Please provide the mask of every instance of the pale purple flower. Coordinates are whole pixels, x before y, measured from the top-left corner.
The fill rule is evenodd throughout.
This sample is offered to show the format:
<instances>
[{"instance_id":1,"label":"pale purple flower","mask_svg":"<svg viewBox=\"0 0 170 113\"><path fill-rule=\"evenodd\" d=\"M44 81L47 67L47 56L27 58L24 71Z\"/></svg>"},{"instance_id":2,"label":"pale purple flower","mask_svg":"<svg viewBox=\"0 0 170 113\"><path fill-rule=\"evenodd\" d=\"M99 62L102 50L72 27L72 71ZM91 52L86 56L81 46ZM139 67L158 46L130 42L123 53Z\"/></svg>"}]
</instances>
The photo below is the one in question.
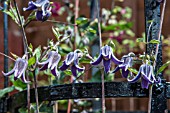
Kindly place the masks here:
<instances>
[{"instance_id":1,"label":"pale purple flower","mask_svg":"<svg viewBox=\"0 0 170 113\"><path fill-rule=\"evenodd\" d=\"M31 1L29 1L28 6L27 8L23 8L24 11L35 10L36 10L36 19L40 21L44 21L48 19L51 15L51 11L50 2L49 0L36 0L35 2Z\"/></svg>"},{"instance_id":2,"label":"pale purple flower","mask_svg":"<svg viewBox=\"0 0 170 113\"><path fill-rule=\"evenodd\" d=\"M25 76L25 72L27 68L28 64L27 60L26 60L22 58L17 58L17 60L15 62L14 68L10 71L7 73L2 72L4 76L9 76L13 74L14 74L14 80L17 80L18 78L22 78L21 79L24 83L28 83L30 82L26 80Z\"/></svg>"},{"instance_id":3,"label":"pale purple flower","mask_svg":"<svg viewBox=\"0 0 170 113\"><path fill-rule=\"evenodd\" d=\"M101 48L100 53L97 59L93 62L91 62L92 65L96 65L101 64L99 63L103 61L103 64L105 72L108 73L110 71L111 65L111 61L118 65L123 63L123 62L119 60L114 56L113 51L111 47L107 45L105 45L105 46Z\"/></svg>"},{"instance_id":4,"label":"pale purple flower","mask_svg":"<svg viewBox=\"0 0 170 113\"><path fill-rule=\"evenodd\" d=\"M71 73L72 71L73 76L77 77L77 71L80 72L84 71L85 67L79 67L78 63L79 65L79 57L81 57L81 54L82 54L80 50L75 50L74 52L70 52L66 57L66 58L63 62L62 66L60 68L61 71L64 71L70 67L71 69ZM78 53L79 51L80 53Z\"/></svg>"},{"instance_id":5,"label":"pale purple flower","mask_svg":"<svg viewBox=\"0 0 170 113\"><path fill-rule=\"evenodd\" d=\"M128 81L132 83L134 83L138 81L140 78L141 80L141 84L142 88L144 88L148 89L149 85L149 84L160 83L160 82L161 81L159 77L157 81L155 75L153 71L154 71L153 68L153 66L148 64L142 64L139 69L139 71L137 75L132 79L129 79L128 77Z\"/></svg>"},{"instance_id":6,"label":"pale purple flower","mask_svg":"<svg viewBox=\"0 0 170 113\"><path fill-rule=\"evenodd\" d=\"M128 55L124 55L121 60L123 63L119 65L114 69L112 73L114 73L121 69L122 71L122 77L127 78L129 73L129 72L128 68L131 67L132 67L133 61L133 56L135 56L135 54L133 53L129 53Z\"/></svg>"},{"instance_id":7,"label":"pale purple flower","mask_svg":"<svg viewBox=\"0 0 170 113\"><path fill-rule=\"evenodd\" d=\"M55 76L59 76L59 73L57 69L58 64L61 58L61 55L57 53L59 52L57 51L51 51L48 53L48 57L46 61L42 62L38 62L39 65L43 65L42 66L40 69L40 71L44 71L45 70L50 69L52 74Z\"/></svg>"}]
</instances>

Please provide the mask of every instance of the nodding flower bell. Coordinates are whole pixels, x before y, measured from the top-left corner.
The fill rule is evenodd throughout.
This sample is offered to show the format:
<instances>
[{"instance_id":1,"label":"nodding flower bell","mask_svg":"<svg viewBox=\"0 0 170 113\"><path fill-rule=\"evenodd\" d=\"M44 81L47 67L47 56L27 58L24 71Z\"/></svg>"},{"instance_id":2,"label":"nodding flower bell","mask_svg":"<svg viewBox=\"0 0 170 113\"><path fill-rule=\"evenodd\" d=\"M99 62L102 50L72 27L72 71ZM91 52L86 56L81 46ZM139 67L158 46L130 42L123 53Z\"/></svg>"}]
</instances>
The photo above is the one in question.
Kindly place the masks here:
<instances>
[{"instance_id":1,"label":"nodding flower bell","mask_svg":"<svg viewBox=\"0 0 170 113\"><path fill-rule=\"evenodd\" d=\"M132 67L133 62L133 58L135 55L135 54L131 52L132 53L127 54L129 55L124 55L121 60L123 63L119 65L114 69L112 73L114 73L121 69L122 71L122 77L127 78L129 73L129 72L128 68L131 67Z\"/></svg>"},{"instance_id":2,"label":"nodding flower bell","mask_svg":"<svg viewBox=\"0 0 170 113\"><path fill-rule=\"evenodd\" d=\"M36 0L35 2L31 1L28 3L28 7L27 8L23 8L24 11L35 10L36 10L36 19L40 21L45 21L51 16L51 12L50 1L48 0Z\"/></svg>"},{"instance_id":3,"label":"nodding flower bell","mask_svg":"<svg viewBox=\"0 0 170 113\"><path fill-rule=\"evenodd\" d=\"M38 62L39 65L43 65L42 66L40 69L40 71L44 71L45 70L50 69L52 74L55 76L59 76L59 73L57 69L58 64L61 58L61 56L62 55L58 54L58 50L56 51L51 51L48 53L48 57L46 61L42 62Z\"/></svg>"},{"instance_id":4,"label":"nodding flower bell","mask_svg":"<svg viewBox=\"0 0 170 113\"><path fill-rule=\"evenodd\" d=\"M16 80L20 78L21 78L21 79L24 83L28 83L31 81L27 81L25 77L25 72L27 68L28 64L28 61L23 58L17 58L15 62L15 64L12 70L7 73L2 72L4 76L9 76L13 74L14 74L14 80Z\"/></svg>"},{"instance_id":5,"label":"nodding flower bell","mask_svg":"<svg viewBox=\"0 0 170 113\"><path fill-rule=\"evenodd\" d=\"M133 83L137 82L141 77L141 84L142 88L144 88L148 89L149 85L149 84L160 83L161 81L159 77L158 80L156 80L155 75L153 71L154 71L153 68L153 66L148 64L142 64L139 69L139 71L137 75L132 79L129 79L128 77L128 81L132 83Z\"/></svg>"},{"instance_id":6,"label":"nodding flower bell","mask_svg":"<svg viewBox=\"0 0 170 113\"><path fill-rule=\"evenodd\" d=\"M103 62L103 64L105 72L108 73L110 71L111 65L111 61L118 65L123 63L123 62L119 60L114 56L113 51L111 47L107 45L105 45L105 46L101 48L100 53L96 61L90 63L93 65L98 65L102 60Z\"/></svg>"},{"instance_id":7,"label":"nodding flower bell","mask_svg":"<svg viewBox=\"0 0 170 113\"><path fill-rule=\"evenodd\" d=\"M71 73L72 71L73 76L77 77L77 71L81 72L85 70L85 67L79 67L78 63L79 65L79 58L82 57L82 51L81 51L77 49L78 50L73 51L75 52L70 52L66 57L66 58L63 62L62 66L60 68L61 71L63 71L69 68L70 66L71 69Z\"/></svg>"}]
</instances>

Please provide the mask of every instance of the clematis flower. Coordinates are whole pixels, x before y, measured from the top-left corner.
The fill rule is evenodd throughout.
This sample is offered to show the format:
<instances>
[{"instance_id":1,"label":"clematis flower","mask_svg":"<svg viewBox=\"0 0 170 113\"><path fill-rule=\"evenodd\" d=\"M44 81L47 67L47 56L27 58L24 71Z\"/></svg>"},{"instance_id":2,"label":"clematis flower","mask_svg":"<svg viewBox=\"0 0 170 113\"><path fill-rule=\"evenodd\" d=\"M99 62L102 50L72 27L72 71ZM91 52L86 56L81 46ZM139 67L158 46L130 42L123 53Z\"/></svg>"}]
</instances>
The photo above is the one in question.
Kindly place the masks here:
<instances>
[{"instance_id":1,"label":"clematis flower","mask_svg":"<svg viewBox=\"0 0 170 113\"><path fill-rule=\"evenodd\" d=\"M16 79L21 78L21 79L24 83L28 83L30 82L26 80L25 76L25 72L28 65L28 64L27 60L26 60L22 58L17 58L17 60L16 61L13 69L7 73L2 72L4 76L9 76L13 74L14 74L14 80L18 80Z\"/></svg>"},{"instance_id":2,"label":"clematis flower","mask_svg":"<svg viewBox=\"0 0 170 113\"><path fill-rule=\"evenodd\" d=\"M36 10L36 19L40 21L44 21L48 19L51 15L51 11L50 2L49 0L36 0L35 2L31 1L28 3L28 7L27 8L23 8L24 11L35 10Z\"/></svg>"},{"instance_id":3,"label":"clematis flower","mask_svg":"<svg viewBox=\"0 0 170 113\"><path fill-rule=\"evenodd\" d=\"M70 52L66 57L66 58L63 63L61 67L60 68L61 71L63 71L69 68L70 66L71 69L71 73L72 71L73 76L77 77L77 71L81 72L84 71L85 67L79 67L78 62L79 64L79 58L81 57L81 53L82 53L80 50L75 50L74 52ZM78 53L79 51L80 53Z\"/></svg>"},{"instance_id":4,"label":"clematis flower","mask_svg":"<svg viewBox=\"0 0 170 113\"><path fill-rule=\"evenodd\" d=\"M137 75L132 79L129 79L128 77L128 81L132 83L133 83L137 82L141 77L141 84L142 88L144 88L148 89L149 84L159 83L160 81L160 77L157 81L156 79L153 71L153 66L148 64L142 64L139 69L139 71Z\"/></svg>"},{"instance_id":5,"label":"clematis flower","mask_svg":"<svg viewBox=\"0 0 170 113\"><path fill-rule=\"evenodd\" d=\"M42 62L38 62L39 65L43 65L40 69L40 71L44 71L45 70L50 69L52 74L55 76L59 76L59 73L57 69L58 64L61 58L61 56L62 55L58 54L58 50L56 51L51 51L48 53L48 57L46 61Z\"/></svg>"},{"instance_id":6,"label":"clematis flower","mask_svg":"<svg viewBox=\"0 0 170 113\"><path fill-rule=\"evenodd\" d=\"M131 67L132 67L133 60L133 56L135 56L135 54L133 53L129 53L128 55L124 55L121 60L123 63L119 65L114 69L112 73L114 73L121 69L122 71L122 77L127 78L129 73L129 72L128 68Z\"/></svg>"},{"instance_id":7,"label":"clematis flower","mask_svg":"<svg viewBox=\"0 0 170 113\"><path fill-rule=\"evenodd\" d=\"M93 65L98 65L102 60L103 62L103 64L105 72L108 73L110 70L111 65L111 61L118 65L123 63L123 62L119 60L114 56L113 51L111 47L107 45L105 45L105 46L101 48L100 53L96 61L90 63Z\"/></svg>"}]
</instances>

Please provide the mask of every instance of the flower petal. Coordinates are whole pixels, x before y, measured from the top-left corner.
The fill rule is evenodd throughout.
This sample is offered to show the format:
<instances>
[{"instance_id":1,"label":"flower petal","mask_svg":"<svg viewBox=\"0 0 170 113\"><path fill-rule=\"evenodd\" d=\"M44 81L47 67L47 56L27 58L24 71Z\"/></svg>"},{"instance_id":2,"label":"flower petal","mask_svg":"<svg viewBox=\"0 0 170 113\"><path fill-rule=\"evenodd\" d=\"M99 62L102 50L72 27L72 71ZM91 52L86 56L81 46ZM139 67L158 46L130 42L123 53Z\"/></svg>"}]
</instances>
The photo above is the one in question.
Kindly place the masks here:
<instances>
[{"instance_id":1,"label":"flower petal","mask_svg":"<svg viewBox=\"0 0 170 113\"><path fill-rule=\"evenodd\" d=\"M101 48L101 51L100 51L103 56L108 58L109 60L112 52L111 49L111 47L107 45Z\"/></svg>"},{"instance_id":2,"label":"flower petal","mask_svg":"<svg viewBox=\"0 0 170 113\"><path fill-rule=\"evenodd\" d=\"M93 65L98 65L102 60L102 55L100 54L96 60L97 61L91 62L89 62Z\"/></svg>"},{"instance_id":3,"label":"flower petal","mask_svg":"<svg viewBox=\"0 0 170 113\"><path fill-rule=\"evenodd\" d=\"M117 72L120 68L119 67L118 65L112 72L113 73Z\"/></svg>"},{"instance_id":4,"label":"flower petal","mask_svg":"<svg viewBox=\"0 0 170 113\"><path fill-rule=\"evenodd\" d=\"M70 65L74 60L75 59L75 55L74 52L70 52L67 56L65 61L66 65Z\"/></svg>"},{"instance_id":5,"label":"flower petal","mask_svg":"<svg viewBox=\"0 0 170 113\"><path fill-rule=\"evenodd\" d=\"M152 71L149 65L145 64L141 66L142 71L141 69L141 71L142 77L146 80L151 83L155 83L154 82L152 79L151 81Z\"/></svg>"},{"instance_id":6,"label":"flower petal","mask_svg":"<svg viewBox=\"0 0 170 113\"><path fill-rule=\"evenodd\" d=\"M44 70L48 69L48 64L43 65L40 69L40 71L44 71Z\"/></svg>"},{"instance_id":7,"label":"flower petal","mask_svg":"<svg viewBox=\"0 0 170 113\"><path fill-rule=\"evenodd\" d=\"M115 57L113 53L112 52L111 59L114 63L118 65L123 63L123 62L119 60Z\"/></svg>"},{"instance_id":8,"label":"flower petal","mask_svg":"<svg viewBox=\"0 0 170 113\"><path fill-rule=\"evenodd\" d=\"M32 1L31 0L28 4L28 7L27 8L23 8L24 11L34 10L38 8L37 7L36 4Z\"/></svg>"},{"instance_id":9,"label":"flower petal","mask_svg":"<svg viewBox=\"0 0 170 113\"><path fill-rule=\"evenodd\" d=\"M62 65L62 66L59 67L61 71L62 71L66 70L69 66L70 65L66 65L65 60Z\"/></svg>"},{"instance_id":10,"label":"flower petal","mask_svg":"<svg viewBox=\"0 0 170 113\"><path fill-rule=\"evenodd\" d=\"M20 59L19 63L18 64L18 74L17 78L20 78L22 75L26 70L28 63L25 59Z\"/></svg>"},{"instance_id":11,"label":"flower petal","mask_svg":"<svg viewBox=\"0 0 170 113\"><path fill-rule=\"evenodd\" d=\"M61 58L61 55L57 53L55 53L53 58L52 63L51 70L52 70L56 67L57 67L59 62Z\"/></svg>"},{"instance_id":12,"label":"flower petal","mask_svg":"<svg viewBox=\"0 0 170 113\"><path fill-rule=\"evenodd\" d=\"M103 59L103 63L105 72L108 73L110 70L111 64L110 59L108 60Z\"/></svg>"},{"instance_id":13,"label":"flower petal","mask_svg":"<svg viewBox=\"0 0 170 113\"><path fill-rule=\"evenodd\" d=\"M43 21L43 18L42 11L37 11L36 14L36 19L40 21Z\"/></svg>"},{"instance_id":14,"label":"flower petal","mask_svg":"<svg viewBox=\"0 0 170 113\"><path fill-rule=\"evenodd\" d=\"M129 70L122 69L122 77L127 78L129 73Z\"/></svg>"},{"instance_id":15,"label":"flower petal","mask_svg":"<svg viewBox=\"0 0 170 113\"><path fill-rule=\"evenodd\" d=\"M141 69L140 67L138 74L132 79L127 78L128 82L135 83L136 82L140 79L141 75Z\"/></svg>"},{"instance_id":16,"label":"flower petal","mask_svg":"<svg viewBox=\"0 0 170 113\"><path fill-rule=\"evenodd\" d=\"M7 73L4 73L2 70L3 75L5 76L9 76L13 74L14 74L15 68L12 69L12 70Z\"/></svg>"},{"instance_id":17,"label":"flower petal","mask_svg":"<svg viewBox=\"0 0 170 113\"><path fill-rule=\"evenodd\" d=\"M148 80L144 79L145 78L140 79L142 80L141 83L142 88L144 88L148 89L149 85L149 84Z\"/></svg>"},{"instance_id":18,"label":"flower petal","mask_svg":"<svg viewBox=\"0 0 170 113\"><path fill-rule=\"evenodd\" d=\"M71 67L71 71L73 75L73 76L77 77L77 69L75 65L72 65Z\"/></svg>"},{"instance_id":19,"label":"flower petal","mask_svg":"<svg viewBox=\"0 0 170 113\"><path fill-rule=\"evenodd\" d=\"M21 75L21 80L25 83L30 83L30 81L27 81L25 77L25 73L23 73L22 77Z\"/></svg>"},{"instance_id":20,"label":"flower petal","mask_svg":"<svg viewBox=\"0 0 170 113\"><path fill-rule=\"evenodd\" d=\"M55 76L59 76L59 74L55 68L51 70L51 73Z\"/></svg>"},{"instance_id":21,"label":"flower petal","mask_svg":"<svg viewBox=\"0 0 170 113\"><path fill-rule=\"evenodd\" d=\"M78 71L84 71L85 67L83 67L81 68L78 64L78 59L76 59L75 61L74 59L74 64Z\"/></svg>"}]
</instances>

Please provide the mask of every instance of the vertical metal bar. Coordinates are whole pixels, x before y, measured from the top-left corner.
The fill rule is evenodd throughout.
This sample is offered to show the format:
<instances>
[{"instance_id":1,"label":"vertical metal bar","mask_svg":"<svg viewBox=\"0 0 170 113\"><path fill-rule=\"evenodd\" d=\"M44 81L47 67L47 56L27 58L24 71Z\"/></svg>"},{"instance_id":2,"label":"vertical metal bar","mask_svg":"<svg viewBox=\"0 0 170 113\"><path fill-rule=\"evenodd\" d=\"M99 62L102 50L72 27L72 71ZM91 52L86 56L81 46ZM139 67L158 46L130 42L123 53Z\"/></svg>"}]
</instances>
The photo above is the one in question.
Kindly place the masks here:
<instances>
[{"instance_id":1,"label":"vertical metal bar","mask_svg":"<svg viewBox=\"0 0 170 113\"><path fill-rule=\"evenodd\" d=\"M97 7L97 0L91 0L90 12L90 16L91 20L93 20L97 18L97 13L98 15L97 9L98 5ZM100 111L102 107L101 103L101 99L97 99L99 100L93 100L92 103L92 105L93 103L92 108L94 112ZM92 47L91 48L91 52L93 57L100 51L99 48L100 48L99 45L99 40L95 40L95 41ZM92 71L92 75L96 75L94 74L100 70L97 68L93 68ZM98 3L99 7L100 5L100 0L98 0L99 5ZM98 37L97 39L99 39Z\"/></svg>"},{"instance_id":2,"label":"vertical metal bar","mask_svg":"<svg viewBox=\"0 0 170 113\"><path fill-rule=\"evenodd\" d=\"M4 34L4 54L7 55L8 55L8 18L7 14L4 13L3 16L3 24L4 28L3 26ZM8 58L4 56L4 72L8 72ZM6 112L7 112L7 103L6 98L3 98L3 110L1 111ZM8 87L8 77L4 77L4 88ZM7 10L8 6L7 2L6 1L6 0L3 2L4 11L5 10Z\"/></svg>"},{"instance_id":3,"label":"vertical metal bar","mask_svg":"<svg viewBox=\"0 0 170 113\"><path fill-rule=\"evenodd\" d=\"M4 34L4 54L7 55L8 55L8 18L7 14L4 13L3 15L4 15L3 23L4 27L3 26ZM8 72L8 58L6 57L4 57L4 72ZM8 87L8 77L4 77L4 88ZM8 6L5 0L4 5L4 10L8 10L7 9Z\"/></svg>"},{"instance_id":4,"label":"vertical metal bar","mask_svg":"<svg viewBox=\"0 0 170 113\"><path fill-rule=\"evenodd\" d=\"M148 40L149 41L153 39L158 39L158 36L160 24L160 3L159 3L155 0L146 0L144 1L145 7L145 29L146 37L148 37L147 41ZM166 112L167 108L167 100L165 96L165 81L163 79L162 73L161 73L157 76L161 77L162 81L162 83L158 85L154 85L153 88L152 92L151 107L151 113L162 113ZM159 46L159 50L157 59L156 60L156 64L155 73L162 65L162 41ZM155 54L156 50L156 45L154 44L148 44L146 48L146 53L150 55L151 54ZM148 21L153 21L152 24L151 29L148 34L149 25L150 27L151 22Z\"/></svg>"}]
</instances>

